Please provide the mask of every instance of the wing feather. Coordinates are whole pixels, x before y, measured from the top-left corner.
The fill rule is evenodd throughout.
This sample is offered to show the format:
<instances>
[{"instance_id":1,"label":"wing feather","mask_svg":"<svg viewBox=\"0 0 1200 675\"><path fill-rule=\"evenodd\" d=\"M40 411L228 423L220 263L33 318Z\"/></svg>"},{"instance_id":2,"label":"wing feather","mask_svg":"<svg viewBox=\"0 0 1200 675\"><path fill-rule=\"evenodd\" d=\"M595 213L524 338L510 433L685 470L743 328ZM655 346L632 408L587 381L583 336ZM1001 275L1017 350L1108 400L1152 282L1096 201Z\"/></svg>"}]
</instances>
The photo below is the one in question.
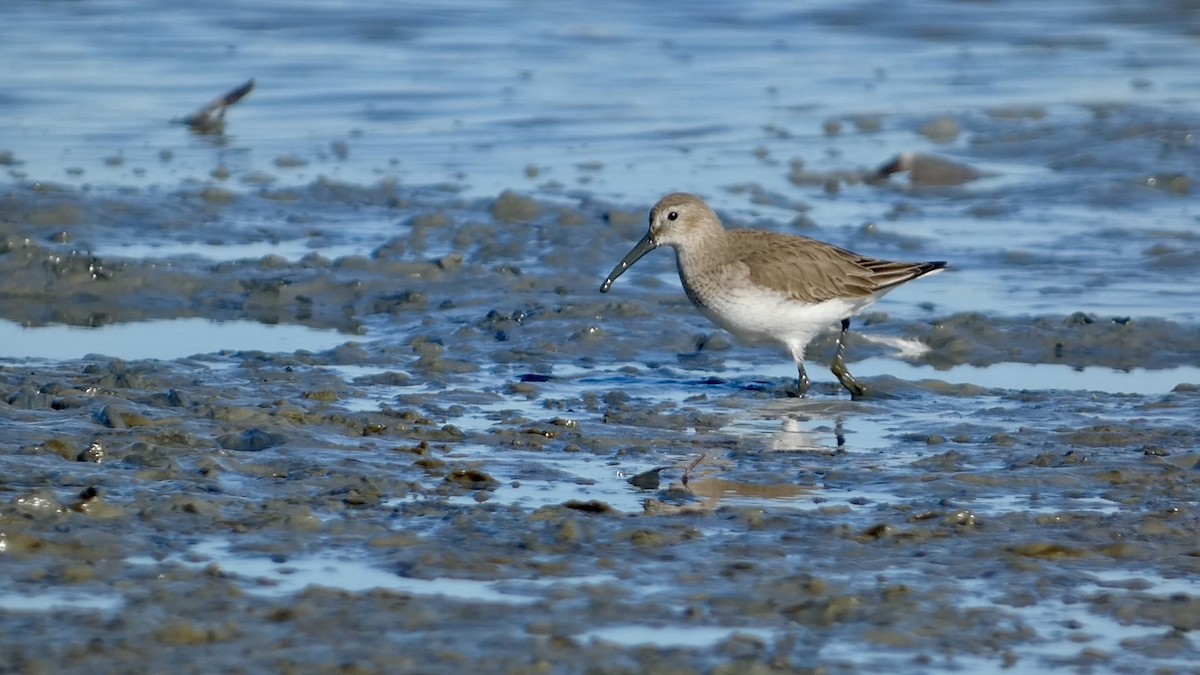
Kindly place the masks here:
<instances>
[{"instance_id":1,"label":"wing feather","mask_svg":"<svg viewBox=\"0 0 1200 675\"><path fill-rule=\"evenodd\" d=\"M755 284L773 288L800 302L817 303L836 298L855 298L881 294L905 282L944 268L947 264L941 261L913 263L882 260L860 255L832 245L805 237L750 230L733 230L729 233L726 264L733 264Z\"/></svg>"}]
</instances>

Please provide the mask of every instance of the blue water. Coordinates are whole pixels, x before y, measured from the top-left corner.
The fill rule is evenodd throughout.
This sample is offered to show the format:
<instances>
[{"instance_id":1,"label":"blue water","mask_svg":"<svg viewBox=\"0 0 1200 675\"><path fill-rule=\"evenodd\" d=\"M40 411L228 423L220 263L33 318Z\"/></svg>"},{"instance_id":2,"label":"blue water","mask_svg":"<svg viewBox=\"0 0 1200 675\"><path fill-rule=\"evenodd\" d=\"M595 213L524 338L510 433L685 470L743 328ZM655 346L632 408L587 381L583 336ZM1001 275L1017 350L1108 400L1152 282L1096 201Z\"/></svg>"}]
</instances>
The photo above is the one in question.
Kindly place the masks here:
<instances>
[{"instance_id":1,"label":"blue water","mask_svg":"<svg viewBox=\"0 0 1200 675\"><path fill-rule=\"evenodd\" d=\"M1088 115L1092 104L1154 106L1164 113L1190 114L1197 94L1196 51L1171 14L1143 8L1138 23L1116 22L1101 3L855 3L806 3L802 9L770 2L722 4L616 2L601 6L493 1L420 3L244 2L218 1L185 6L163 2L22 3L0 7L0 57L7 65L0 111L11 123L4 144L34 179L67 180L66 167L82 167L84 182L169 184L205 174L216 161L267 171L278 155L296 154L312 164L278 172L284 181L330 173L368 181L385 172L421 182L453 181L486 195L523 183L526 165L545 167L543 178L637 201L675 187L710 193L735 181L784 188L783 173L771 163L799 156L819 167L874 165L899 150L961 150L968 138L940 147L912 134L912 129L933 114L977 116L991 108L1042 107L1050 120ZM168 122L249 78L257 78L258 89L230 111L229 138L223 145L192 137ZM876 115L883 121L878 133L825 136L824 120ZM339 162L328 149L331 141L347 141L351 159ZM575 165L588 162L607 167L592 177ZM157 153L165 148L177 154L164 166ZM770 151L767 162L753 156L757 144ZM111 157L124 158L119 166L103 165Z\"/></svg>"},{"instance_id":2,"label":"blue water","mask_svg":"<svg viewBox=\"0 0 1200 675\"><path fill-rule=\"evenodd\" d=\"M306 184L322 176L361 185L391 178L405 184L446 185L453 194L491 196L507 189L571 201L588 194L640 211L669 190L697 191L739 225L764 216L786 225L800 206L822 228L816 235L880 256L947 258L960 270L953 284L928 284L921 297L946 312L989 307L1012 313L1096 312L1198 320L1196 305L1178 281L1198 260L1194 199L1148 183L1193 171L1200 157L1192 136L1200 97L1200 54L1186 28L1189 9L1109 3L774 3L700 4L688 2L576 4L492 1L421 3L259 2L216 1L191 5L161 2L6 3L0 9L0 117L7 127L0 148L12 155L7 180L59 182L101 188L170 190L182 185L211 184L237 191ZM913 191L902 176L881 188L847 184L837 193L787 180L793 159L815 173L874 168L900 152L934 152L998 174L958 190ZM252 77L258 88L228 111L225 137L198 136L171 122ZM918 133L923 124L941 117L955 120L961 132L943 143ZM861 235L863 223L876 223L880 236ZM108 240L107 251L142 242Z\"/></svg>"}]
</instances>

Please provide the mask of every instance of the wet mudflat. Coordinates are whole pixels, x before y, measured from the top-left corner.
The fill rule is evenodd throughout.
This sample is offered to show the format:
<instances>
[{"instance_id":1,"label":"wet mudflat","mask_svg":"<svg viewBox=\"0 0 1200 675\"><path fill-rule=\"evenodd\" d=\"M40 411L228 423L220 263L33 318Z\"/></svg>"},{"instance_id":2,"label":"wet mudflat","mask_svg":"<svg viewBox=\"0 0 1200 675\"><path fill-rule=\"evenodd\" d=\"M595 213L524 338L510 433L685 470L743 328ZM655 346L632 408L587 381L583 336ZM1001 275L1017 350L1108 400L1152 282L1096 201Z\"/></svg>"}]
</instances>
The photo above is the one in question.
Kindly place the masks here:
<instances>
[{"instance_id":1,"label":"wet mudflat","mask_svg":"<svg viewBox=\"0 0 1200 675\"><path fill-rule=\"evenodd\" d=\"M895 17L872 6L790 15L750 4L735 17L675 15L676 36L636 52L637 14L561 16L558 30L506 4L473 4L397 33L379 32L378 7L359 15L295 10L282 36L258 35L263 17L217 3L201 11L196 48L237 37L260 68L258 89L229 111L227 136L204 138L164 123L136 137L133 121L103 141L73 125L14 144L0 192L0 672L182 671L307 672L1030 672L1194 672L1200 655L1200 314L1188 278L1200 262L1193 191L1196 72L1181 51L1180 8L1134 18L1102 4L1080 11L1078 35L1049 30L1053 11L999 2L1009 33L976 20L975 8L932 4ZM832 357L832 334L812 346L814 394L790 399L791 359L771 347L743 345L709 325L682 296L669 252L654 252L601 296L601 278L644 231L649 203L674 188L701 192L730 224L806 234L879 257L951 260L953 270L894 292L854 325L848 364L874 395L853 403L818 364ZM300 33L359 55L410 54L400 71L444 75L412 112L378 88L378 67L311 72L310 100L288 70L313 56L259 57ZM611 61L617 52L677 66L682 79L707 86L681 93L684 110L639 107L644 77ZM576 74L567 46L603 75L613 108L554 97ZM526 60L488 62L511 47L480 28L483 17L531 37ZM488 68L507 78L495 108L471 108ZM756 94L736 110L705 98L713 82ZM904 151L942 158L884 177L874 171ZM56 105L48 89L41 100L0 100L30 130L29 109ZM85 32L77 16L24 12L8 23L55 21ZM219 93L216 83L195 101L171 90L172 115ZM313 95L350 71L345 97ZM800 61L817 64L799 80L777 74ZM714 64L690 40L702 40L734 66ZM782 40L805 30L814 53ZM846 66L848 44L872 63ZM893 64L897 49L927 65ZM309 112L307 127L282 113ZM90 20L119 8L98 3Z\"/></svg>"}]
</instances>

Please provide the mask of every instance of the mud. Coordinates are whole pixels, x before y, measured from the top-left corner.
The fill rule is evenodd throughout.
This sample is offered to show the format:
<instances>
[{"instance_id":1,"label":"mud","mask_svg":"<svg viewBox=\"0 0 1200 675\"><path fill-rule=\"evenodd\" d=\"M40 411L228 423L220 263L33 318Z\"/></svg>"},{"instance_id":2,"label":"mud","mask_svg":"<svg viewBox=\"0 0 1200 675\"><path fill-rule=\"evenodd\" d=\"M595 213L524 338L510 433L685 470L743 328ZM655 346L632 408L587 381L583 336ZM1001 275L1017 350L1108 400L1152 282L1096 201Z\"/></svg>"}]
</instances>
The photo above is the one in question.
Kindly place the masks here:
<instances>
[{"instance_id":1,"label":"mud","mask_svg":"<svg viewBox=\"0 0 1200 675\"><path fill-rule=\"evenodd\" d=\"M348 205L396 231L363 254L215 261L185 255L134 259L92 253L122 203L69 189L10 188L2 289L4 315L31 325L72 320L88 326L197 316L300 324L346 331L338 348L288 353L229 350L165 360L10 360L0 373L6 443L2 544L9 576L4 633L31 637L5 647L4 661L17 673L99 668L177 669L181 652L193 669L422 671L633 671L868 670L900 657L914 668L1131 668L1149 658L1183 669L1195 653L1195 596L1185 590L1197 571L1195 498L1200 486L1195 381L1166 385L1154 396L867 376L875 398L851 404L828 377L813 400L786 399L791 376L783 354L734 343L700 323L670 280L643 279L644 293L615 302L595 292L596 274L644 225L621 210L584 198L575 207L506 194L491 200L448 200L394 186L330 189L318 182L281 207L270 195L240 195L218 210L207 234L213 241L323 239L326 226L288 216ZM1163 319L1069 315L1010 317L931 310L914 318L865 317L862 334L910 340L928 347L912 362L943 369L1003 362L1148 369L1197 367L1196 328ZM186 189L165 198L175 218L195 217L210 206ZM892 348L861 337L852 342L852 358L895 363ZM276 229L242 232L238 213L262 209ZM359 568L385 573L375 586L352 590ZM66 222L33 213L85 213ZM337 643L326 641L331 620L339 626Z\"/></svg>"},{"instance_id":2,"label":"mud","mask_svg":"<svg viewBox=\"0 0 1200 675\"><path fill-rule=\"evenodd\" d=\"M805 420L845 417L841 449L769 448L767 431L755 438L697 425L700 416L737 413L732 407L705 400L657 407L697 430L669 444L662 424L638 424L620 412L648 401L545 397L572 417L491 415L476 431L461 420L480 414L465 394L427 397L428 403L379 412L348 412L302 392L320 382L320 357L261 357L217 372L180 362L144 368L98 363L46 373L52 384L24 375L20 384L59 395L41 409L8 407L9 428L24 430L5 462L21 466L22 483L7 482L3 540L15 595L46 600L47 591L109 600L112 606L7 614L9 634L39 635L71 624L70 636L9 647L6 661L25 673L102 663L171 668L181 648L205 668L452 670L470 667L519 672L542 667L619 669L804 668L817 661L830 670L872 667L906 654L915 666L1131 664L1141 657L1186 664L1196 614L1195 599L1170 587L1196 574L1195 514L1187 506L1197 488L1195 430L1166 420L1196 404L1194 391L1133 405L1116 397L1075 396L1055 402L1055 422L1028 420L1039 403L1012 393L984 392L974 398L981 411L968 424L923 418L913 404L884 408L845 403L779 401L770 413ZM500 599L383 588L358 592L338 591L341 560L417 580L477 580L502 594ZM710 627L730 631L702 649L621 649L591 633L632 621L652 631ZM678 468L665 470L668 486L641 491L617 476L698 452L717 459L682 488ZM271 590L316 554L328 557L312 588L283 595ZM601 501L522 506L522 494L562 486ZM1144 637L1116 652L1088 647L1106 641L1101 619L1135 627ZM1104 406L1112 416L1153 414L1160 422L1072 427ZM868 425L853 420L883 415L888 439L880 446L855 441ZM156 422L113 428L104 423L117 405ZM1038 659L1038 646L1061 638L1079 652ZM91 411L63 403L73 391L95 390ZM199 379L183 402L169 394L180 380ZM578 471L590 462L604 463L606 479L597 481ZM852 645L858 654L825 655L829 643ZM1061 620L1046 622L1045 605L1062 602ZM338 645L324 642L330 619L339 622ZM236 571L249 559L266 566L254 575ZM224 445L227 433L263 442ZM1037 618L1025 618L1021 609L1043 606Z\"/></svg>"}]
</instances>

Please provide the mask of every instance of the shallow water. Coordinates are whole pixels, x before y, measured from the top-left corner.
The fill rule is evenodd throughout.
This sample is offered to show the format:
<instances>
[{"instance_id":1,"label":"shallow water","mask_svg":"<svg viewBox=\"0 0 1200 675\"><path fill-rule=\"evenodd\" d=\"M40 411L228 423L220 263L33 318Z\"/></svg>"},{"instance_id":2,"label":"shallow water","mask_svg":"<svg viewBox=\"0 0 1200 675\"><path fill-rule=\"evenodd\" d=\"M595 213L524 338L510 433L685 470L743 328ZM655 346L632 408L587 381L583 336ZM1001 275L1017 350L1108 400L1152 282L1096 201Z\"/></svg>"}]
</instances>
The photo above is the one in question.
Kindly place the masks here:
<instances>
[{"instance_id":1,"label":"shallow water","mask_svg":"<svg viewBox=\"0 0 1200 675\"><path fill-rule=\"evenodd\" d=\"M0 343L4 344L4 359L76 360L92 354L127 360L159 359L170 360L224 350L253 349L269 351L324 350L342 344L348 336L332 330L321 330L297 325L272 325L249 321L216 322L197 318L187 318L117 324L95 327L60 325L26 328L9 321L0 321Z\"/></svg>"},{"instance_id":2,"label":"shallow water","mask_svg":"<svg viewBox=\"0 0 1200 675\"><path fill-rule=\"evenodd\" d=\"M1200 266L1194 187L1199 78L1195 8L1185 3L806 3L544 5L497 0L428 3L210 2L194 6L94 0L0 5L0 61L9 64L0 100L0 366L0 637L0 672L178 671L551 672L839 672L1190 672L1199 659L1200 307L1188 282ZM787 399L795 369L779 349L733 342L686 303L669 252L648 256L601 296L599 282L644 231L649 204L681 188L705 196L729 224L803 234L881 257L950 261L950 271L896 290L853 324L848 364L874 395L850 402L827 371L832 335L811 346L812 397ZM256 88L226 112L223 134L194 133L175 121L251 77ZM941 158L878 181L873 172L903 152ZM946 184L947 161L975 169L978 179Z\"/></svg>"}]
</instances>

